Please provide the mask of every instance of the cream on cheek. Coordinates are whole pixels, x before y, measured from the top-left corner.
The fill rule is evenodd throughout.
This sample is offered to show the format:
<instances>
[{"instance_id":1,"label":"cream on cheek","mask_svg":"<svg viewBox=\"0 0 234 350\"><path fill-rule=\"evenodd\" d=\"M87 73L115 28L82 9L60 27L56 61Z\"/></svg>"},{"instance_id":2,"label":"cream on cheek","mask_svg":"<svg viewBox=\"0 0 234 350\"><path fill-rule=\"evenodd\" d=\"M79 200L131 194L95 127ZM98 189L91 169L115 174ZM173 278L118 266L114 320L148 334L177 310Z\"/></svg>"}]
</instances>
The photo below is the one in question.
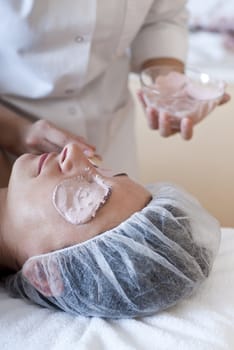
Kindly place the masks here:
<instances>
[{"instance_id":1,"label":"cream on cheek","mask_svg":"<svg viewBox=\"0 0 234 350\"><path fill-rule=\"evenodd\" d=\"M100 176L97 175L87 178L84 176L78 176L67 179L58 184L55 188L53 192L53 204L56 209L63 218L68 222L72 224L77 225L86 223L96 216L97 211L105 204L109 197L111 193L111 187L106 184Z\"/></svg>"}]
</instances>

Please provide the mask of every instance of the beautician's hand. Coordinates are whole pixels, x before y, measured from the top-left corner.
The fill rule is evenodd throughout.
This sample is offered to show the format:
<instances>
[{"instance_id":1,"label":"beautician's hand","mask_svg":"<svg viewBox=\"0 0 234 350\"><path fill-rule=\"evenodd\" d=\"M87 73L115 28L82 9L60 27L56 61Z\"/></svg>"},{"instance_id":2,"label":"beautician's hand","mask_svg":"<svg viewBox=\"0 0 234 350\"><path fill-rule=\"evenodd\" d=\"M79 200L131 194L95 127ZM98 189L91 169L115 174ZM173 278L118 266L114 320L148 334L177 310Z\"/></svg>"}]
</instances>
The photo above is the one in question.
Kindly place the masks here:
<instances>
[{"instance_id":1,"label":"beautician's hand","mask_svg":"<svg viewBox=\"0 0 234 350\"><path fill-rule=\"evenodd\" d=\"M84 138L71 133L56 126L50 122L43 120L39 120L35 122L28 122L23 125L20 131L19 138L20 138L19 146L19 150L21 154L27 152L36 154L41 153L59 151L69 142L73 142L77 143L86 156L90 157L94 156L95 152L95 147L89 144Z\"/></svg>"},{"instance_id":2,"label":"beautician's hand","mask_svg":"<svg viewBox=\"0 0 234 350\"><path fill-rule=\"evenodd\" d=\"M93 157L95 154L95 147L87 142L83 137L78 136L60 128L49 122L44 120L40 120L33 122L26 116L24 111L22 111L16 107L11 105L6 101L0 99L0 145L4 149L17 156L18 156L24 153L32 153L36 154L59 151L68 143L72 142L78 144L78 145L87 157Z\"/></svg>"},{"instance_id":3,"label":"beautician's hand","mask_svg":"<svg viewBox=\"0 0 234 350\"><path fill-rule=\"evenodd\" d=\"M206 117L217 105L221 105L227 103L230 99L230 94L225 93L219 103L211 103L213 104L204 103L201 107L199 111L199 115L194 115L194 119L192 116L182 118L174 117L163 111L157 110L153 108L147 106L145 102L144 97L142 90L141 89L138 93L139 99L146 113L147 121L150 128L153 129L159 130L160 135L164 137L168 137L176 133L180 132L183 139L188 140L192 138L194 125L196 124Z\"/></svg>"},{"instance_id":4,"label":"beautician's hand","mask_svg":"<svg viewBox=\"0 0 234 350\"><path fill-rule=\"evenodd\" d=\"M203 102L196 108L196 112L188 114L188 116L181 118L177 116L170 115L161 109L158 110L147 106L142 89L138 94L140 100L146 113L148 124L151 129L158 129L161 136L167 137L179 132L184 140L188 140L192 138L194 125L201 121L203 119L218 105L224 104L231 99L229 95L225 93L222 98L218 101ZM155 59L151 59L145 62L142 66L142 70L151 67L155 67L160 69L160 67L171 67L171 73L168 69L168 75L164 76L157 72L157 77L155 81L157 88L162 89L166 93L169 91L176 91L179 89L183 89L186 79L183 73L184 71L184 64L183 62L173 58L159 58ZM190 87L190 94L194 95L194 92L199 95L200 91L195 87L195 91L193 84Z\"/></svg>"}]
</instances>

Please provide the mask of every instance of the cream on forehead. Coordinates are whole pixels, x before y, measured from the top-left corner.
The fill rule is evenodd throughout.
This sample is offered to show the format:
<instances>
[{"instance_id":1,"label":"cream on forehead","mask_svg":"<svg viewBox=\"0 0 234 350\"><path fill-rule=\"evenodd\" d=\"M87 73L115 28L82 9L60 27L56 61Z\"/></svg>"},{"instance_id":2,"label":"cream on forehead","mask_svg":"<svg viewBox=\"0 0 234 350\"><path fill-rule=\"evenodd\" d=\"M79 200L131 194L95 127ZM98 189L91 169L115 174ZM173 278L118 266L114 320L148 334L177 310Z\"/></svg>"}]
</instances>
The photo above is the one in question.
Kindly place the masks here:
<instances>
[{"instance_id":1,"label":"cream on forehead","mask_svg":"<svg viewBox=\"0 0 234 350\"><path fill-rule=\"evenodd\" d=\"M87 223L90 220L95 216L99 208L103 206L106 202L110 195L111 189L99 176L95 176L90 179L83 176L78 176L65 180L56 186L53 193L53 203L56 209L63 218L70 223L76 225Z\"/></svg>"}]
</instances>

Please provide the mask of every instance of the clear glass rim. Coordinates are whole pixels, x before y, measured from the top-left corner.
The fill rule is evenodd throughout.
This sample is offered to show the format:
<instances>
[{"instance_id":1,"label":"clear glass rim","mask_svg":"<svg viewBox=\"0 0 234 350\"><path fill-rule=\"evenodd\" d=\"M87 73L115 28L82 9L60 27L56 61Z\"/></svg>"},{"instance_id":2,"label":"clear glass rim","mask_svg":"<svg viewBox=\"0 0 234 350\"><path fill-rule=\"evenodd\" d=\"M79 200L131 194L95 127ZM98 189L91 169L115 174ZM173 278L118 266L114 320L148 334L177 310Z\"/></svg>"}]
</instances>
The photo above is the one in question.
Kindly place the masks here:
<instances>
[{"instance_id":1,"label":"clear glass rim","mask_svg":"<svg viewBox=\"0 0 234 350\"><path fill-rule=\"evenodd\" d=\"M159 90L153 87L153 85L146 85L143 79L143 75L152 70L167 69L169 70L169 73L173 67L174 66L164 65L156 65L154 66L148 67L144 69L141 71L139 76L141 85L143 89L147 89L152 93L153 93L158 96L156 97L167 98L172 97L179 99L183 97L177 94L178 93L168 95L162 94L161 94ZM200 76L203 74L208 76L210 81L214 84L216 84L221 87L222 91L220 94L213 98L206 99L206 98L203 99L199 98L201 99L194 98L188 95L185 97L191 99L203 102L208 101L214 101L220 98L224 95L225 91L225 86L226 84L224 80L214 78L208 73L198 68L194 67L190 65L186 65L185 68L185 72L187 71L195 74L199 74ZM174 70L179 73L178 70Z\"/></svg>"}]
</instances>

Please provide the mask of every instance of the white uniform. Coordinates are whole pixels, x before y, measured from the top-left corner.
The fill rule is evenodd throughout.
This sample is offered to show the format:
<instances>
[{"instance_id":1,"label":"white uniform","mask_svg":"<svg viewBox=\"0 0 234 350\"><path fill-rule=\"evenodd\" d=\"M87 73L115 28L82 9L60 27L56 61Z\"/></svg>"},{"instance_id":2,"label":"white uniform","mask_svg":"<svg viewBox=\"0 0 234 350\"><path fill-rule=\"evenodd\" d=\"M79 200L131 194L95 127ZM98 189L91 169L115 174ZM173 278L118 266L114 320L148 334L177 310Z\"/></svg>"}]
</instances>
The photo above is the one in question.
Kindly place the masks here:
<instances>
[{"instance_id":1,"label":"white uniform","mask_svg":"<svg viewBox=\"0 0 234 350\"><path fill-rule=\"evenodd\" d=\"M106 163L115 170L126 169L130 175L135 173L135 154L133 118L133 107L128 88L128 74L131 64L133 70L137 71L142 63L149 58L170 56L184 61L187 47L186 32L186 12L183 0L50 0L0 0L0 96L38 118L44 118L72 132L83 136L92 144L96 145L98 152L103 155Z\"/></svg>"}]
</instances>

